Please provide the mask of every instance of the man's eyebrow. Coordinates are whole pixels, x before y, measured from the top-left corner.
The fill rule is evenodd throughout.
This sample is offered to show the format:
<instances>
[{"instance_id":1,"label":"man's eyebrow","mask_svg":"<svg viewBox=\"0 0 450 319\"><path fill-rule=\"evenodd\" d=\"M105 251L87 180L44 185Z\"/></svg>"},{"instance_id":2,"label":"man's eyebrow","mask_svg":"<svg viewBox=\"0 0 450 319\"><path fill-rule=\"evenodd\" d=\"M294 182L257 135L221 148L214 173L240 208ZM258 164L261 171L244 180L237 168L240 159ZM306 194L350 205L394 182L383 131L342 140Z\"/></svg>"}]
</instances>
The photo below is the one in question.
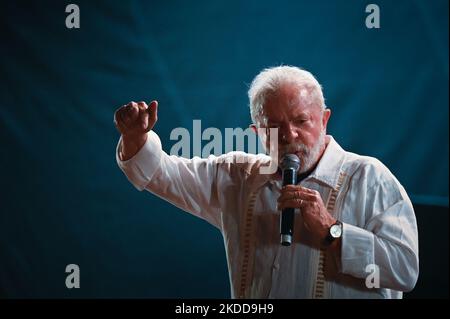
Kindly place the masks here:
<instances>
[{"instance_id":1,"label":"man's eyebrow","mask_svg":"<svg viewBox=\"0 0 450 319\"><path fill-rule=\"evenodd\" d=\"M310 113L306 111L303 111L301 112L296 115L294 115L294 118L303 117L301 116L307 117L311 114Z\"/></svg>"},{"instance_id":2,"label":"man's eyebrow","mask_svg":"<svg viewBox=\"0 0 450 319\"><path fill-rule=\"evenodd\" d=\"M309 117L310 115L310 113L306 111L303 111L297 114L292 116L292 118L296 118L304 116L305 117ZM280 121L276 121L274 120L268 119L267 122L274 122L278 123Z\"/></svg>"}]
</instances>

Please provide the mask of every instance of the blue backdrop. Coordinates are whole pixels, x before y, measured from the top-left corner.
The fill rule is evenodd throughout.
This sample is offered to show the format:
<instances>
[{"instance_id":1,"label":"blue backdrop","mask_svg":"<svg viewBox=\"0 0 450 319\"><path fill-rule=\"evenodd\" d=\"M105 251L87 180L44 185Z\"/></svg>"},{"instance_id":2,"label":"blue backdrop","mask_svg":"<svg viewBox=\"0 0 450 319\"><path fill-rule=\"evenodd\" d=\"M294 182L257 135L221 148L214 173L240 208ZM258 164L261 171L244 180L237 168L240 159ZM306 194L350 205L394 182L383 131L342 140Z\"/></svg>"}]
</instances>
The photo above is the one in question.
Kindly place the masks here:
<instances>
[{"instance_id":1,"label":"blue backdrop","mask_svg":"<svg viewBox=\"0 0 450 319\"><path fill-rule=\"evenodd\" d=\"M333 112L328 130L346 150L377 157L387 165L405 187L415 204L448 206L448 47L448 0L426 0L373 1L381 8L381 29L365 28L367 1L271 1L94 1L76 0L81 12L81 29L67 29L65 25L67 1L0 1L1 58L0 63L1 199L0 228L0 295L8 297L230 297L224 249L219 232L202 221L182 212L148 193L137 192L117 167L114 156L118 135L112 122L115 109L131 100L160 100L159 120L155 128L167 152L175 142L168 139L172 129L180 126L191 129L193 119L201 119L203 128L247 127L250 122L246 92L252 79L262 68L282 64L296 65L311 71L323 85L326 102ZM65 266L72 263L79 264L81 271L81 288L69 290L65 287Z\"/></svg>"}]
</instances>

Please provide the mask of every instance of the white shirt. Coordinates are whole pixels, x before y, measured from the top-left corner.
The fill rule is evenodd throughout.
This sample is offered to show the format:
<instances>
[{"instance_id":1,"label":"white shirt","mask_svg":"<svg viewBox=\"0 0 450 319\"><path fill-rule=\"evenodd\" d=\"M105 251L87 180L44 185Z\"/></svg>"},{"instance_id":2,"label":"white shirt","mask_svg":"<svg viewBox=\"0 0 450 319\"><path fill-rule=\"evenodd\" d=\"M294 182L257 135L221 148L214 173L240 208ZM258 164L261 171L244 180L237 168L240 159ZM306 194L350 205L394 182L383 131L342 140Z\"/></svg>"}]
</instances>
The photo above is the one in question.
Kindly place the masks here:
<instances>
[{"instance_id":1,"label":"white shirt","mask_svg":"<svg viewBox=\"0 0 450 319\"><path fill-rule=\"evenodd\" d=\"M201 218L218 228L223 235L231 287L232 298L402 298L402 291L413 290L419 273L417 224L412 204L404 188L387 168L377 159L344 151L331 136L327 136L328 145L320 161L314 170L300 185L318 191L331 214L343 223L341 258L325 253L321 255L319 243L313 241L304 227L301 214L297 211L295 215L294 242L290 247L280 246L279 213L275 207L280 194L281 180L273 175L259 174L259 168L270 164L270 157L262 154L254 155L241 152L231 152L218 157L210 156L206 159L195 157L191 159L168 155L162 150L160 138L150 130L147 141L134 157L126 161L120 161L120 139L117 147L116 158L118 164L129 180L139 190L146 190L168 201L181 209ZM366 281L373 286L377 284L378 277L380 288L368 288ZM378 265L379 273L372 265Z\"/></svg>"}]
</instances>

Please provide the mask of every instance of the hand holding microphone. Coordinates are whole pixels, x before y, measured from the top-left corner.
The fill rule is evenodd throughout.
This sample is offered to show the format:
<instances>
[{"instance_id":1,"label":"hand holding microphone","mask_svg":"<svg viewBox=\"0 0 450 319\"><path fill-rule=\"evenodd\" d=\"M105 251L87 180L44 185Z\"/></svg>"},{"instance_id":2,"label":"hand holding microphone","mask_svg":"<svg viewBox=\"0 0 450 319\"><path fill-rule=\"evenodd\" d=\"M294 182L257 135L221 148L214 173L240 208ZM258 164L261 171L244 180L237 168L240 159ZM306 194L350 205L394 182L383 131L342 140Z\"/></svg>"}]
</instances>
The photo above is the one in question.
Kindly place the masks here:
<instances>
[{"instance_id":1,"label":"hand holding microphone","mask_svg":"<svg viewBox=\"0 0 450 319\"><path fill-rule=\"evenodd\" d=\"M282 170L282 174L283 186L290 185L297 185L297 173L300 167L300 161L297 155L291 154L287 154L283 156L280 165ZM281 245L286 246L290 246L292 242L293 233L294 221L295 208L287 207L282 210L280 218L280 241Z\"/></svg>"},{"instance_id":2,"label":"hand holding microphone","mask_svg":"<svg viewBox=\"0 0 450 319\"><path fill-rule=\"evenodd\" d=\"M318 241L322 242L328 237L330 229L337 221L328 211L323 202L321 195L318 191L297 185L297 175L300 165L300 161L296 155L288 154L282 158L280 165L283 177L283 188L278 199L278 209L281 210L280 223L281 244L289 247L292 243L294 228L294 215L295 209L300 209L305 227L312 236L316 237Z\"/></svg>"}]
</instances>

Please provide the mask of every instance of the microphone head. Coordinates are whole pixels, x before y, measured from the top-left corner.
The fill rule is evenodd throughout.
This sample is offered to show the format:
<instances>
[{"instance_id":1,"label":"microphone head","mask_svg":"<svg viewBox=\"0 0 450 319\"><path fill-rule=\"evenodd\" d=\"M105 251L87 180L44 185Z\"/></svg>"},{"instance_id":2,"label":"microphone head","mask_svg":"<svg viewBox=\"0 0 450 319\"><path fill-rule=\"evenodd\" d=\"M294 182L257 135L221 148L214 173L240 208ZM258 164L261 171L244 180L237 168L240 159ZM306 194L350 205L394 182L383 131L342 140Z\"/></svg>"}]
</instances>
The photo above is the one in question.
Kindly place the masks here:
<instances>
[{"instance_id":1,"label":"microphone head","mask_svg":"<svg viewBox=\"0 0 450 319\"><path fill-rule=\"evenodd\" d=\"M293 154L286 154L282 157L281 161L280 166L282 170L288 169L292 169L296 172L299 170L300 166L300 160L297 155Z\"/></svg>"}]
</instances>

